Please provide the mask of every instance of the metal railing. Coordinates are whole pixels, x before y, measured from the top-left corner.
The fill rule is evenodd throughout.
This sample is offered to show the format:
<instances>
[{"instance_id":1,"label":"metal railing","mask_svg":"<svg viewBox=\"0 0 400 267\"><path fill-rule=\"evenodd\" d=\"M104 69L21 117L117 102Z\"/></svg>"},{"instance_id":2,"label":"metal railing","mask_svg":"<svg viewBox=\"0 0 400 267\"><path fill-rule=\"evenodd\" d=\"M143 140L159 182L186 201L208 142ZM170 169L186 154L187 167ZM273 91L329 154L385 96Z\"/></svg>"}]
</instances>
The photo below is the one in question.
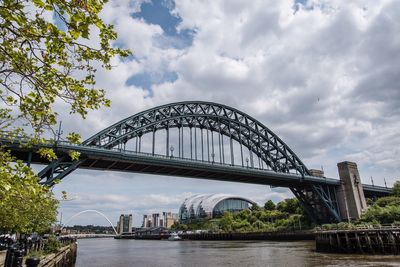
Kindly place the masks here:
<instances>
[{"instance_id":1,"label":"metal railing","mask_svg":"<svg viewBox=\"0 0 400 267\"><path fill-rule=\"evenodd\" d=\"M389 230L400 231L400 225L396 224L385 224L383 225L348 225L348 227L342 227L338 226L327 229L318 229L321 227L316 228L316 233L326 233L334 231L339 231L343 232L350 231L359 231L368 230L372 231L379 230Z\"/></svg>"},{"instance_id":2,"label":"metal railing","mask_svg":"<svg viewBox=\"0 0 400 267\"><path fill-rule=\"evenodd\" d=\"M4 237L0 237L0 250L7 250L4 265L4 267L23 267L23 258L32 252L39 252L44 250L48 241L47 239L41 237L29 238L24 238L19 240L15 240L6 236L2 236ZM71 238L61 237L57 239L58 243L65 246L72 243L76 241L76 238Z\"/></svg>"},{"instance_id":3,"label":"metal railing","mask_svg":"<svg viewBox=\"0 0 400 267\"><path fill-rule=\"evenodd\" d=\"M151 159L157 158L162 159L166 159L181 162L200 164L203 164L207 166L220 166L239 169L237 170L248 170L264 172L268 172L276 174L277 172L269 168L261 168L254 166L248 166L231 164L223 162L198 159L194 158L167 156L167 155L137 151L128 150L114 147L112 148L106 148L95 146L88 146L77 144L62 140L41 140L40 145L44 145L50 148L63 148L81 150L90 149L91 151L108 152L117 152L121 154L134 155ZM291 175L296 176L297 179L312 180L320 182L320 183L339 184L341 180L332 178L313 176L302 176L297 171L288 173L282 172L278 172L278 174L285 175ZM0 140L6 142L28 144L32 139L26 136L19 136L8 132L0 132ZM367 188L379 190L390 190L390 188L374 185L362 184Z\"/></svg>"}]
</instances>

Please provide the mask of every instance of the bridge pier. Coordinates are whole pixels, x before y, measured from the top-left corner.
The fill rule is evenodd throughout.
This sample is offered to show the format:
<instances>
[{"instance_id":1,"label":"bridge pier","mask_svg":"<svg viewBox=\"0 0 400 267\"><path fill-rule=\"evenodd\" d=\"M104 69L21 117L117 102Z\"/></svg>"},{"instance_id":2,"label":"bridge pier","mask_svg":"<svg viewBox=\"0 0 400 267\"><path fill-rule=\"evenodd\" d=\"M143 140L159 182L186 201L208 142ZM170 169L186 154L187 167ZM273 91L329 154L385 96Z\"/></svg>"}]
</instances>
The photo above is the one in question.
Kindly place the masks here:
<instances>
[{"instance_id":1,"label":"bridge pier","mask_svg":"<svg viewBox=\"0 0 400 267\"><path fill-rule=\"evenodd\" d=\"M343 221L351 221L360 218L362 211L367 208L367 205L358 170L356 163L347 161L338 163L338 170L341 183L337 191L337 200L338 200L340 216Z\"/></svg>"}]
</instances>

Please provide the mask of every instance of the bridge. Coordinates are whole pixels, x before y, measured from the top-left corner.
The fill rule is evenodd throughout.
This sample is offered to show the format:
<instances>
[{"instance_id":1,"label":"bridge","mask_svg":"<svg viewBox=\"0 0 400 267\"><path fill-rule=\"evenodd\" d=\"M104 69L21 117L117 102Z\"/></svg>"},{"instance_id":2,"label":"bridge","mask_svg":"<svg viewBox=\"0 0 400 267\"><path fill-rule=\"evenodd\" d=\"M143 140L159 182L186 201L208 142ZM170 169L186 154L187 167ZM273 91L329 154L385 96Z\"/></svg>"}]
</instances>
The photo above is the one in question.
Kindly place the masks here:
<instances>
[{"instance_id":1,"label":"bridge","mask_svg":"<svg viewBox=\"0 0 400 267\"><path fill-rule=\"evenodd\" d=\"M49 140L35 146L25 146L29 141L19 137L11 138L3 133L0 142L10 149L16 158L31 163L48 165L38 175L42 184L53 185L57 180L61 180L78 168L155 174L276 186L289 188L300 201L312 220L318 223L343 221L343 205L345 205L348 219L348 203L341 204L337 196L344 193L343 181L316 174L306 167L297 155L275 134L263 124L245 113L225 105L207 102L191 101L168 104L153 108L139 113L122 120L94 135L78 145L62 141ZM366 197L377 197L386 195L392 192L390 188L360 184L357 170L354 178ZM53 148L59 159L50 163L35 152L44 147ZM71 150L80 152L80 160L73 161L68 155Z\"/></svg>"}]
</instances>

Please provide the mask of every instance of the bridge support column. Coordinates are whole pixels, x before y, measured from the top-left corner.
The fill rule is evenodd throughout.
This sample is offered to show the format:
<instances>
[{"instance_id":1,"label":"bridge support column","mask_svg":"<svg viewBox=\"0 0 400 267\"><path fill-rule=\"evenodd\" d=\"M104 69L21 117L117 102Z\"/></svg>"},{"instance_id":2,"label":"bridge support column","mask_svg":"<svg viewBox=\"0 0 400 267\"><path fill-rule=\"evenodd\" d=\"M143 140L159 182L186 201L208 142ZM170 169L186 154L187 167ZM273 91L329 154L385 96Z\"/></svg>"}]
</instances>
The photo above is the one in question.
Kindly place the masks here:
<instances>
[{"instance_id":1,"label":"bridge support column","mask_svg":"<svg viewBox=\"0 0 400 267\"><path fill-rule=\"evenodd\" d=\"M356 163L346 161L337 164L341 184L337 192L338 196L338 201L341 219L344 221L351 221L359 218L363 210L367 208L366 200L364 194L360 177Z\"/></svg>"}]
</instances>

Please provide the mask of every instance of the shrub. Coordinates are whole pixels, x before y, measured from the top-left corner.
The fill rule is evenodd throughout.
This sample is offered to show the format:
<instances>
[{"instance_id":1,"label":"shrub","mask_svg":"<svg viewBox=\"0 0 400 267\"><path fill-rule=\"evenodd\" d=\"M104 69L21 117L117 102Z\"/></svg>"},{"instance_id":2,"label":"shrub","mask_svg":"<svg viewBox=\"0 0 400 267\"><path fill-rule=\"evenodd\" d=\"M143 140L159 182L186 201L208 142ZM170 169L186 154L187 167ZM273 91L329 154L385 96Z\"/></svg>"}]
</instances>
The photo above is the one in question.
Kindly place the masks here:
<instances>
[{"instance_id":1,"label":"shrub","mask_svg":"<svg viewBox=\"0 0 400 267\"><path fill-rule=\"evenodd\" d=\"M49 236L49 239L48 237L47 241L44 246L44 250L45 254L55 253L58 252L61 247L61 245L59 241L57 240L55 236Z\"/></svg>"}]
</instances>

